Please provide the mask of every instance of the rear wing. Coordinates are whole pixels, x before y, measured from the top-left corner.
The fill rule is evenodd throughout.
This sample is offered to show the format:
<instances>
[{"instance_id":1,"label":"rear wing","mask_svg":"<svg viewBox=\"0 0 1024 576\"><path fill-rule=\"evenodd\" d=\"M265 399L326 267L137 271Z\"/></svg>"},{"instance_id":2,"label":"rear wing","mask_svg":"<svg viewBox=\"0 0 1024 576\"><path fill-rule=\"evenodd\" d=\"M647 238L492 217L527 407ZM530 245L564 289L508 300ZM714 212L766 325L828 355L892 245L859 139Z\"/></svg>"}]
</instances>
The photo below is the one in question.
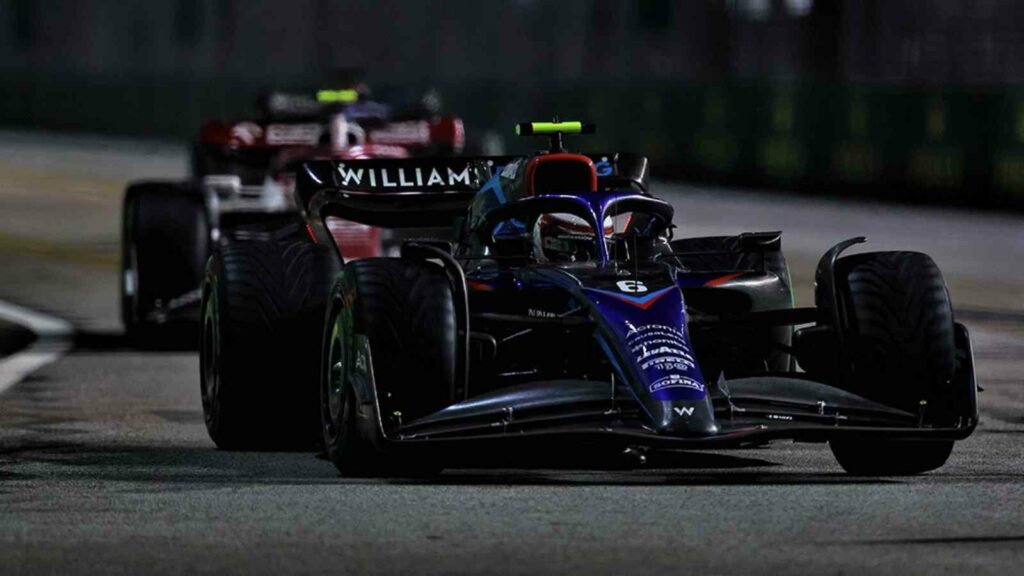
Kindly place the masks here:
<instances>
[{"instance_id":1,"label":"rear wing","mask_svg":"<svg viewBox=\"0 0 1024 576\"><path fill-rule=\"evenodd\" d=\"M465 215L476 193L486 186L498 186L497 177L504 167L523 158L514 156L494 156L490 157L442 157L387 159L323 160L304 163L296 172L296 193L299 204L311 216L321 218L333 216L368 225L395 228L449 226L457 218ZM628 154L587 154L595 163L599 184L603 188L633 188L642 193L647 193L648 165L645 157Z\"/></svg>"},{"instance_id":2,"label":"rear wing","mask_svg":"<svg viewBox=\"0 0 1024 576\"><path fill-rule=\"evenodd\" d=\"M321 217L333 216L373 226L392 227L426 227L451 225L456 217L464 215L476 193L487 184L497 169L515 158L509 157L490 157L462 158L439 158L378 159L306 162L298 171L296 177L296 192L299 203L309 214Z\"/></svg>"}]
</instances>

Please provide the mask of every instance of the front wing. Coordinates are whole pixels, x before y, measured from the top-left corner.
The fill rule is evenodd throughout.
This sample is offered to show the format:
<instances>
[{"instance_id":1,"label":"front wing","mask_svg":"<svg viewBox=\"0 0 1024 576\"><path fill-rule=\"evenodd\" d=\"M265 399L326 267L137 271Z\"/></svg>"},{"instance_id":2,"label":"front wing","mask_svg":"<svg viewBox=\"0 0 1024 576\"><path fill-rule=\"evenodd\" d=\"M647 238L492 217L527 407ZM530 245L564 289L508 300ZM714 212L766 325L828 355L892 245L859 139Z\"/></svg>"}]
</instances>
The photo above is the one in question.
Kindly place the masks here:
<instances>
[{"instance_id":1,"label":"front wing","mask_svg":"<svg viewBox=\"0 0 1024 576\"><path fill-rule=\"evenodd\" d=\"M615 442L665 448L709 448L738 447L778 439L820 442L841 436L869 436L911 440L962 439L970 435L978 423L977 388L969 336L963 325L957 325L958 348L966 351L954 384L958 414L944 425L933 425L925 403L917 413L901 410L808 378L799 373L720 380L709 393L718 429L715 434L682 436L658 433L648 426L640 405L631 398L625 388L609 382L574 380L539 381L506 388L459 402L432 414L402 424L377 422L389 440L399 443L442 443L540 437L558 437Z\"/></svg>"}]
</instances>

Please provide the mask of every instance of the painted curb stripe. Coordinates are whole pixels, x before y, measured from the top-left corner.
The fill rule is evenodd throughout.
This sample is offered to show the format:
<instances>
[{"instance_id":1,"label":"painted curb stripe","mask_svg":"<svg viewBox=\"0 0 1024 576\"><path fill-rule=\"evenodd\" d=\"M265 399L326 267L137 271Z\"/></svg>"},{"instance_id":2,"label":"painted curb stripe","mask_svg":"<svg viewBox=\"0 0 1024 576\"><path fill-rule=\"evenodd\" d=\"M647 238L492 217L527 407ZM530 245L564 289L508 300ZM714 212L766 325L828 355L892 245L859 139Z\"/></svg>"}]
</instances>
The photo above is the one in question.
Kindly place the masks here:
<instances>
[{"instance_id":1,"label":"painted curb stripe","mask_svg":"<svg viewBox=\"0 0 1024 576\"><path fill-rule=\"evenodd\" d=\"M25 349L0 361L0 395L31 373L57 360L71 348L74 330L71 324L61 319L0 300L0 318L27 328L36 334L37 340Z\"/></svg>"}]
</instances>

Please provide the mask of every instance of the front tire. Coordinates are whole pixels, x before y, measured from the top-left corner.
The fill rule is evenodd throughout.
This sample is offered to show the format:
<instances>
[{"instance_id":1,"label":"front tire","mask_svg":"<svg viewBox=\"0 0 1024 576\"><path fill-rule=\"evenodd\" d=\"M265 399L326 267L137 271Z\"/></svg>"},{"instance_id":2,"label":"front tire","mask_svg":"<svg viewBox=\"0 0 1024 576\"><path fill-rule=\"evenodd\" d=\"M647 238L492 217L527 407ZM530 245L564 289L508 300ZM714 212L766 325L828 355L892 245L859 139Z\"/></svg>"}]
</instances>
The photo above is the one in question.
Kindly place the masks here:
<instances>
[{"instance_id":1,"label":"front tire","mask_svg":"<svg viewBox=\"0 0 1024 576\"><path fill-rule=\"evenodd\" d=\"M956 368L953 310L941 273L929 255L913 252L873 252L841 258L835 266L840 295L849 328L844 335L845 382L850 391L911 413L920 413L925 424L950 425L955 411L954 379ZM831 448L841 466L853 475L917 474L940 468L950 456L953 440L913 441L851 437L831 440Z\"/></svg>"},{"instance_id":2,"label":"front tire","mask_svg":"<svg viewBox=\"0 0 1024 576\"><path fill-rule=\"evenodd\" d=\"M447 277L438 266L424 262L394 258L370 258L352 262L346 265L332 292L330 313L325 336L321 382L321 414L327 455L343 476L422 476L440 471L441 465L431 453L412 447L395 445L387 440L384 430L437 410L450 402L455 371L456 329L452 291Z\"/></svg>"}]
</instances>

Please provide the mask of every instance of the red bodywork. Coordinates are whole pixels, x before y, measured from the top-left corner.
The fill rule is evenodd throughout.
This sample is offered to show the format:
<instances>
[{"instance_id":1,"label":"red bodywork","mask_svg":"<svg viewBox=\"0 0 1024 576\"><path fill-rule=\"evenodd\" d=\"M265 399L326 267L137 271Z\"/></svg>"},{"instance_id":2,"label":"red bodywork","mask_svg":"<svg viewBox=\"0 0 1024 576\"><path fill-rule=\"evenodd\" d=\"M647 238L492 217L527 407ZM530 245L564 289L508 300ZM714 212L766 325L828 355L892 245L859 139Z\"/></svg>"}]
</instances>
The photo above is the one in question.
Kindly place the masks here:
<instances>
[{"instance_id":1,"label":"red bodywork","mask_svg":"<svg viewBox=\"0 0 1024 576\"><path fill-rule=\"evenodd\" d=\"M528 162L526 168L526 196L533 196L537 194L536 185L536 178L538 170L549 165L558 165L562 167L569 165L579 166L581 177L576 186L572 186L576 192L583 191L597 191L598 178L593 160L586 155L567 153L553 153L535 157Z\"/></svg>"},{"instance_id":2,"label":"red bodywork","mask_svg":"<svg viewBox=\"0 0 1024 576\"><path fill-rule=\"evenodd\" d=\"M347 141L335 146L324 142L331 129L327 123L303 122L280 122L260 123L248 121L231 124L209 120L201 127L200 140L203 145L216 146L238 151L251 150L272 151L276 155L268 174L287 190L294 185L294 167L298 161L318 159L348 160L390 158L408 158L440 146L459 152L464 147L465 137L462 119L451 117L440 117L428 120L406 120L387 123L363 130L356 122L342 121L354 126L353 130L345 128L347 133L358 135L360 141L350 145ZM342 251L346 260L383 256L383 231L379 228L331 217L326 224L336 244Z\"/></svg>"},{"instance_id":3,"label":"red bodywork","mask_svg":"<svg viewBox=\"0 0 1024 576\"><path fill-rule=\"evenodd\" d=\"M598 178L595 165L592 159L585 155L569 153L552 153L538 156L529 160L526 166L526 172L525 183L527 196L533 196L539 193L547 193L552 191L547 189L538 190L537 177L547 167L556 167L564 172L568 167L571 177L567 179L562 177L560 185L568 189L564 191L596 191L598 187ZM590 226L584 223L556 217L549 215L544 215L540 221L541 226L552 226L564 230L585 234L593 233ZM605 235L614 232L614 227L605 227Z\"/></svg>"},{"instance_id":4,"label":"red bodywork","mask_svg":"<svg viewBox=\"0 0 1024 576\"><path fill-rule=\"evenodd\" d=\"M329 131L327 123L313 121L299 122L267 122L245 121L232 123L209 119L200 127L199 144L229 148L233 150L250 149L267 149L299 147L317 147ZM456 152L461 152L465 143L464 125L460 118L444 116L430 119L388 122L380 126L365 130L365 139L360 144L371 145L399 146L414 154L419 151L438 146L449 147Z\"/></svg>"}]
</instances>

